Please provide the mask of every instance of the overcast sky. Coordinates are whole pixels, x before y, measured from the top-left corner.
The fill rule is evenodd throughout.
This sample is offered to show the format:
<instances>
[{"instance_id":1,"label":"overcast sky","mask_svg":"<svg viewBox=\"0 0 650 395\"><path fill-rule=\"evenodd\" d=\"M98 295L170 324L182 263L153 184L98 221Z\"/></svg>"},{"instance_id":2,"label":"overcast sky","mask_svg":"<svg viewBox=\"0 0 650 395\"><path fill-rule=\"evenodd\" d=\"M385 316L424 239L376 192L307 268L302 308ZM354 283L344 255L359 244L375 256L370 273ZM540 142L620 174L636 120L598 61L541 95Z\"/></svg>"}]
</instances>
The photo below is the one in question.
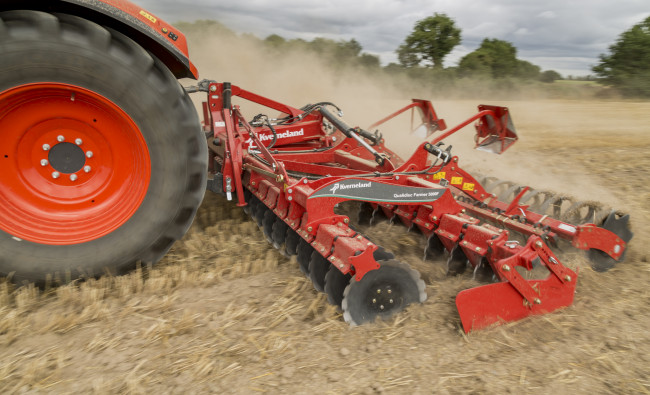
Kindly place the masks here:
<instances>
[{"instance_id":1,"label":"overcast sky","mask_svg":"<svg viewBox=\"0 0 650 395\"><path fill-rule=\"evenodd\" d=\"M171 23L201 19L213 19L219 21L238 33L252 33L261 38L274 34L289 38L302 38L308 40L318 37L359 41L365 51L379 56L384 65L397 61L395 50L410 32L417 21L438 12L448 14L462 31L462 42L445 60L445 66L455 66L461 57L477 48L484 38L495 38L512 42L518 50L518 57L538 65L544 70L554 69L564 75L583 76L591 73L591 67L597 64L599 54L606 53L621 33L650 16L650 0L412 0L156 0L133 0L138 4Z\"/></svg>"}]
</instances>

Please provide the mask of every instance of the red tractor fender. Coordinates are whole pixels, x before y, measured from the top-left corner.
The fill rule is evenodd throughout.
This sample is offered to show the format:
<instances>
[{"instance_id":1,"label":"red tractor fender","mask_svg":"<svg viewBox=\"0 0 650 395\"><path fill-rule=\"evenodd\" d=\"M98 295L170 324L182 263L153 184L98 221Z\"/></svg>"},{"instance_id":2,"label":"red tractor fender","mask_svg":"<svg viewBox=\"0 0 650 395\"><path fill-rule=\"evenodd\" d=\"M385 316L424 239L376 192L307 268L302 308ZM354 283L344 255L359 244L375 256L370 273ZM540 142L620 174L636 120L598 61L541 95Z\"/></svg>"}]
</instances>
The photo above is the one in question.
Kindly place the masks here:
<instances>
[{"instance_id":1,"label":"red tractor fender","mask_svg":"<svg viewBox=\"0 0 650 395\"><path fill-rule=\"evenodd\" d=\"M162 61L177 78L198 78L198 71L189 59L187 41L184 35L171 25L133 3L127 0L3 0L0 4L0 11L17 10L34 10L75 15L125 34Z\"/></svg>"}]
</instances>

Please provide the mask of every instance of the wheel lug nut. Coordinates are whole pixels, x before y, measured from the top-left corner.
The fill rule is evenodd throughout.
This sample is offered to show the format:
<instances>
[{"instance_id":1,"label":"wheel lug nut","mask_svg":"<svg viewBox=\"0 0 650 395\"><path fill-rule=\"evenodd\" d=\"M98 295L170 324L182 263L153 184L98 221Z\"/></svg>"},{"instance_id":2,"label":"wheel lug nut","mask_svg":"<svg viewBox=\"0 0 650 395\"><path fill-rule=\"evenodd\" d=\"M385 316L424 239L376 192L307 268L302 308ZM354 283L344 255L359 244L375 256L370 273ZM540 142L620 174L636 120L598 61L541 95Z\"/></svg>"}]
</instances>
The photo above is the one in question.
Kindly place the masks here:
<instances>
[{"instance_id":1,"label":"wheel lug nut","mask_svg":"<svg viewBox=\"0 0 650 395\"><path fill-rule=\"evenodd\" d=\"M64 136L63 135L59 135L58 137L57 135L57 141L60 142L64 142L65 140Z\"/></svg>"},{"instance_id":2,"label":"wheel lug nut","mask_svg":"<svg viewBox=\"0 0 650 395\"><path fill-rule=\"evenodd\" d=\"M80 145L82 145L83 142L82 139L78 138L76 139L75 140L75 144Z\"/></svg>"},{"instance_id":3,"label":"wheel lug nut","mask_svg":"<svg viewBox=\"0 0 650 395\"><path fill-rule=\"evenodd\" d=\"M93 152L91 151L87 151L86 153L86 157L88 158L92 158L93 156Z\"/></svg>"},{"instance_id":4,"label":"wheel lug nut","mask_svg":"<svg viewBox=\"0 0 650 395\"><path fill-rule=\"evenodd\" d=\"M89 173L91 170L91 166L87 165L83 167L83 169L85 173Z\"/></svg>"},{"instance_id":5,"label":"wheel lug nut","mask_svg":"<svg viewBox=\"0 0 650 395\"><path fill-rule=\"evenodd\" d=\"M52 178L57 179L58 177L59 179L60 173L56 171L52 173Z\"/></svg>"},{"instance_id":6,"label":"wheel lug nut","mask_svg":"<svg viewBox=\"0 0 650 395\"><path fill-rule=\"evenodd\" d=\"M43 167L48 165L49 163L47 159L42 159L40 162L41 166L43 166Z\"/></svg>"},{"instance_id":7,"label":"wheel lug nut","mask_svg":"<svg viewBox=\"0 0 650 395\"><path fill-rule=\"evenodd\" d=\"M51 148L49 144L43 144L42 148L43 148L44 151L47 151Z\"/></svg>"},{"instance_id":8,"label":"wheel lug nut","mask_svg":"<svg viewBox=\"0 0 650 395\"><path fill-rule=\"evenodd\" d=\"M389 301L392 305L394 303L393 299L390 299Z\"/></svg>"},{"instance_id":9,"label":"wheel lug nut","mask_svg":"<svg viewBox=\"0 0 650 395\"><path fill-rule=\"evenodd\" d=\"M378 301L374 298L372 300L373 305L374 304Z\"/></svg>"},{"instance_id":10,"label":"wheel lug nut","mask_svg":"<svg viewBox=\"0 0 650 395\"><path fill-rule=\"evenodd\" d=\"M76 181L78 177L76 174L71 174L70 176L70 180L72 181Z\"/></svg>"},{"instance_id":11,"label":"wheel lug nut","mask_svg":"<svg viewBox=\"0 0 650 395\"><path fill-rule=\"evenodd\" d=\"M381 294L381 289L377 289L377 294Z\"/></svg>"},{"instance_id":12,"label":"wheel lug nut","mask_svg":"<svg viewBox=\"0 0 650 395\"><path fill-rule=\"evenodd\" d=\"M381 310L384 310L384 305L381 305L379 306Z\"/></svg>"}]
</instances>

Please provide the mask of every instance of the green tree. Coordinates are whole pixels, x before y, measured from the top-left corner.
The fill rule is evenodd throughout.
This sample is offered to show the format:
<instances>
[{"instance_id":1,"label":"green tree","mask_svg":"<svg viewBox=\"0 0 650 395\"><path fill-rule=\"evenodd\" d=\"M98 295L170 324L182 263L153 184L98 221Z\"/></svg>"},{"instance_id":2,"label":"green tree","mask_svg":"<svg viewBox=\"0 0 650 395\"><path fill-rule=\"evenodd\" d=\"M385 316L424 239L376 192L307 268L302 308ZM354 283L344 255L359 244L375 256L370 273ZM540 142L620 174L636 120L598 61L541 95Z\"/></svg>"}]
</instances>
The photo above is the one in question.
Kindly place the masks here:
<instances>
[{"instance_id":1,"label":"green tree","mask_svg":"<svg viewBox=\"0 0 650 395\"><path fill-rule=\"evenodd\" d=\"M458 70L459 75L464 76L490 77L495 78L513 77L527 79L533 79L538 78L540 71L539 67L529 62L517 59L517 50L512 43L502 40L485 38L478 49L462 58L459 63Z\"/></svg>"},{"instance_id":2,"label":"green tree","mask_svg":"<svg viewBox=\"0 0 650 395\"><path fill-rule=\"evenodd\" d=\"M272 35L267 36L264 40L265 43L275 48L278 48L283 47L286 43L286 39L276 34L272 34Z\"/></svg>"},{"instance_id":3,"label":"green tree","mask_svg":"<svg viewBox=\"0 0 650 395\"><path fill-rule=\"evenodd\" d=\"M592 69L599 78L600 83L618 88L623 94L633 96L650 97L650 16L620 35L616 43L609 47L610 55L600 54L600 63Z\"/></svg>"},{"instance_id":4,"label":"green tree","mask_svg":"<svg viewBox=\"0 0 650 395\"><path fill-rule=\"evenodd\" d=\"M562 76L557 72L553 70L546 70L540 74L539 81L547 83L551 83L557 80L561 80Z\"/></svg>"},{"instance_id":5,"label":"green tree","mask_svg":"<svg viewBox=\"0 0 650 395\"><path fill-rule=\"evenodd\" d=\"M405 42L397 49L398 59L402 65L408 67L414 67L424 63L426 67L442 68L444 58L451 52L453 48L461 42L461 30L456 27L454 21L446 15L435 13L434 16L428 17L417 22L414 27L413 32L406 37Z\"/></svg>"}]
</instances>

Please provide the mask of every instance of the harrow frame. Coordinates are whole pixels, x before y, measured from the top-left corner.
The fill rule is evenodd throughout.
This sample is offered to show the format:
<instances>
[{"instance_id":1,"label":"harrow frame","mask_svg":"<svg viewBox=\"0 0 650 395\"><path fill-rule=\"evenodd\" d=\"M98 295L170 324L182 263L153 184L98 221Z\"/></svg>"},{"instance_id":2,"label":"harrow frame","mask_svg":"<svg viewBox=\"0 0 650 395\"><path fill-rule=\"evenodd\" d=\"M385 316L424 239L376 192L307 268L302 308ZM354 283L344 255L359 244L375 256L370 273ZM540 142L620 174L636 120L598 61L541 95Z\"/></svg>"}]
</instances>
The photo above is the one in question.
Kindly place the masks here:
<instances>
[{"instance_id":1,"label":"harrow frame","mask_svg":"<svg viewBox=\"0 0 650 395\"><path fill-rule=\"evenodd\" d=\"M449 129L428 100L417 100L372 125L372 129L409 110L418 109L428 137L416 149L410 158L404 160L386 147L380 134L349 126L326 108L332 103L319 103L298 109L261 96L231 84L204 80L195 90L207 91L209 99L203 104L204 126L210 149L208 189L235 199L239 207L254 203L250 211L270 241L279 249L285 241L287 254L297 254L302 268L314 282L316 289L327 291L330 301L341 301L345 318L353 325L380 317L388 317L415 299L393 306L369 306L361 315L345 310L353 304L346 302L344 289L363 282L370 271L379 270L392 256L352 227L349 217L335 213L335 207L345 201L363 202L365 208L419 230L428 240L428 250L437 254L446 251L460 273L468 262L473 268L490 269L499 282L461 291L456 300L463 328L468 331L549 312L572 304L578 274L562 264L549 247L563 238L579 249L602 251L608 259L619 260L626 250L626 239L593 223L574 224L532 211L529 205L520 203L525 196L530 197L529 188L511 188L517 195L509 202L501 201L475 178L459 166L459 158L441 147L442 140L474 122L476 127L475 148L501 153L517 141L517 135L509 111L504 107L481 105L477 114ZM279 111L282 117L272 120L262 114L249 123L238 106L231 103L234 96ZM545 279L527 280L515 268L530 270L540 264L550 272ZM420 303L427 297L420 276L412 275L411 283L389 285L388 290L418 286ZM343 282L334 286L324 286L326 272L339 271L329 276ZM524 236L526 243L521 245L511 239L511 231Z\"/></svg>"}]
</instances>

